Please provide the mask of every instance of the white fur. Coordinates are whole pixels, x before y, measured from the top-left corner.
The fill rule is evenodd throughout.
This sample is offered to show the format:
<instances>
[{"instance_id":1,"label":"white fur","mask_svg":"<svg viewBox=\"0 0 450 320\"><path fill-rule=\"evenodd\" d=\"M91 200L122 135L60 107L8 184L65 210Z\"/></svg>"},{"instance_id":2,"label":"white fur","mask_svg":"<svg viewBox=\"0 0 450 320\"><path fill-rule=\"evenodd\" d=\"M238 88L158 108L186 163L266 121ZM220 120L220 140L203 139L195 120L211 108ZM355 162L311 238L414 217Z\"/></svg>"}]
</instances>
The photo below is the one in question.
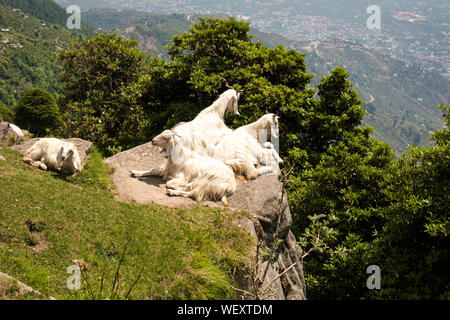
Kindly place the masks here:
<instances>
[{"instance_id":1,"label":"white fur","mask_svg":"<svg viewBox=\"0 0 450 320\"><path fill-rule=\"evenodd\" d=\"M234 132L238 133L245 132L251 135L259 141L262 136L266 133L267 137L272 135L275 139L279 137L278 121L278 116L272 113L270 113L263 116L256 121L252 123L239 127Z\"/></svg>"},{"instance_id":2,"label":"white fur","mask_svg":"<svg viewBox=\"0 0 450 320\"><path fill-rule=\"evenodd\" d=\"M169 141L174 133L181 137L183 146L198 154L207 156L213 154L215 144L224 136L232 132L224 123L224 114L227 112L233 112L238 115L238 102L240 94L235 89L229 89L220 95L218 99L214 101L211 105L203 110L191 121L178 124L170 130L166 130L152 139L152 144L161 147L162 151L166 149ZM131 175L134 177L159 176L167 181L170 169L164 165L159 168L155 168L149 171L144 171L130 170Z\"/></svg>"},{"instance_id":3,"label":"white fur","mask_svg":"<svg viewBox=\"0 0 450 320\"><path fill-rule=\"evenodd\" d=\"M283 163L272 143L266 141L262 146L259 142L260 134L278 135L278 117L273 114L267 114L255 122L237 129L231 133L225 136L216 144L213 157L232 167L234 172L239 175L243 175L247 179L255 179L261 174L273 172L273 166L275 162L279 164ZM266 165L259 168L254 167L260 164ZM262 140L266 137L261 136Z\"/></svg>"},{"instance_id":4,"label":"white fur","mask_svg":"<svg viewBox=\"0 0 450 320\"><path fill-rule=\"evenodd\" d=\"M69 174L73 174L81 171L81 164L78 152L76 147L73 143L67 142L54 138L42 138L33 144L31 148L26 153L23 160L28 163L45 170L50 169Z\"/></svg>"},{"instance_id":5,"label":"white fur","mask_svg":"<svg viewBox=\"0 0 450 320\"><path fill-rule=\"evenodd\" d=\"M227 198L235 192L236 188L236 182L233 171L226 165L220 161L206 156L203 156L185 147L181 138L169 130L166 130L161 138L153 143L165 150L168 154L167 164L161 168L152 170L149 174L162 176L167 182L166 186L168 194L172 196L180 196L189 197L199 202L203 200L211 200L215 201L220 200L226 205L228 205Z\"/></svg>"},{"instance_id":6,"label":"white fur","mask_svg":"<svg viewBox=\"0 0 450 320\"><path fill-rule=\"evenodd\" d=\"M233 131L224 124L224 114L227 112L233 112L239 115L238 108L239 93L233 89L229 89L220 95L219 98L208 107L203 110L191 121L182 124L173 128L173 132L177 134L183 138L183 145L188 148L202 155L208 155L212 153L211 150L214 150L214 146L220 138Z\"/></svg>"}]
</instances>

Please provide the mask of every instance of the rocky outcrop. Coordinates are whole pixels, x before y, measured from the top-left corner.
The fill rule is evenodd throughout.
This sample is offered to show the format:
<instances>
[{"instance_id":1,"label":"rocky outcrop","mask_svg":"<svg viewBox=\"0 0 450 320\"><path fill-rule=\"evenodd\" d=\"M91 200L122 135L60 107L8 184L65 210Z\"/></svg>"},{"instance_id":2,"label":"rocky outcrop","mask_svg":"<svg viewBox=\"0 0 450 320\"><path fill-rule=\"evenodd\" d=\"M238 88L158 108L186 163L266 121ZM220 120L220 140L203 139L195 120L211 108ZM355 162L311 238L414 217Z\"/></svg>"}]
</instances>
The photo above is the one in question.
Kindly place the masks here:
<instances>
[{"instance_id":1,"label":"rocky outcrop","mask_svg":"<svg viewBox=\"0 0 450 320\"><path fill-rule=\"evenodd\" d=\"M305 285L302 262L302 251L296 243L296 239L290 230L292 219L289 206L281 183L276 175L265 175L251 181L238 181L236 193L229 198L229 210L246 210L252 214L252 218L242 218L236 222L240 227L245 228L254 236L261 245L258 251L262 252L266 248L271 247L275 236L282 241L273 252L273 258L266 272L267 261L263 262L257 270L260 279L265 273L264 282L258 286L264 288L270 285L261 296L265 299L305 299ZM190 199L181 197L169 197L165 191L165 182L161 179L156 177L134 178L130 176L129 170L147 170L161 166L166 160L157 147L147 143L104 160L113 170L112 179L116 187L116 199L122 201L135 201L139 203L155 203L176 208L190 208L199 204ZM236 279L242 291L252 292L254 281L240 274ZM222 202L203 201L202 205L213 207L223 207ZM251 299L255 297L243 293L243 298Z\"/></svg>"},{"instance_id":2,"label":"rocky outcrop","mask_svg":"<svg viewBox=\"0 0 450 320\"><path fill-rule=\"evenodd\" d=\"M23 283L15 279L4 273L0 272L0 300L4 300L13 299L13 300L22 299L27 298L25 299L41 300L48 299L39 292L30 287ZM49 300L54 300L54 298L50 297Z\"/></svg>"},{"instance_id":3,"label":"rocky outcrop","mask_svg":"<svg viewBox=\"0 0 450 320\"><path fill-rule=\"evenodd\" d=\"M7 122L5 121L0 121L0 146L7 146L16 144L21 142L25 137L26 131L25 132L15 125Z\"/></svg>"},{"instance_id":4,"label":"rocky outcrop","mask_svg":"<svg viewBox=\"0 0 450 320\"><path fill-rule=\"evenodd\" d=\"M67 139L63 139L63 141L65 141L73 143L77 148L82 166L86 163L88 155L93 145L91 142L78 138L71 138ZM42 138L34 138L32 139L27 140L21 144L15 145L11 148L15 150L16 150L23 154L25 154L28 149L36 142Z\"/></svg>"}]
</instances>

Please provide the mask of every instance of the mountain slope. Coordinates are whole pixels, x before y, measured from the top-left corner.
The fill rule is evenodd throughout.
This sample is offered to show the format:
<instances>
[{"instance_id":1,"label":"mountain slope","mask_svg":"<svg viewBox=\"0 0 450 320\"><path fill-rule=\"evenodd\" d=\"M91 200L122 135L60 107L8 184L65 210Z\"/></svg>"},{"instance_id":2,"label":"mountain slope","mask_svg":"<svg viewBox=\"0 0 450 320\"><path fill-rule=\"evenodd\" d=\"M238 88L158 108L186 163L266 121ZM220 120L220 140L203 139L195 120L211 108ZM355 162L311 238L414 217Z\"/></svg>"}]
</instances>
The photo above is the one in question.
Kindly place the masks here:
<instances>
[{"instance_id":1,"label":"mountain slope","mask_svg":"<svg viewBox=\"0 0 450 320\"><path fill-rule=\"evenodd\" d=\"M57 24L61 26L65 26L67 17L65 10L53 1L49 0L0 0L0 5L9 6L13 8L19 9L23 12L33 17L47 21L47 22Z\"/></svg>"},{"instance_id":2,"label":"mountain slope","mask_svg":"<svg viewBox=\"0 0 450 320\"><path fill-rule=\"evenodd\" d=\"M60 83L56 77L58 70L58 65L55 60L56 54L61 50L69 47L71 40L77 40L92 33L91 29L76 31L72 31L59 24L54 24L32 16L19 9L4 5L0 5L0 28L9 30L0 33L0 107L12 108L17 100L29 87L36 86L42 88L56 95ZM57 12L67 18L64 9L58 7ZM54 12L42 9L38 15L42 17L44 12ZM27 11L34 11L27 7ZM54 5L53 1L48 1ZM40 4L36 1L35 5Z\"/></svg>"},{"instance_id":3,"label":"mountain slope","mask_svg":"<svg viewBox=\"0 0 450 320\"><path fill-rule=\"evenodd\" d=\"M335 66L344 66L350 74L350 80L355 84L355 88L360 94L365 102L366 115L365 123L376 128L374 136L389 143L397 152L404 151L407 145L430 145L429 133L441 127L442 122L437 104L448 104L450 100L448 89L450 81L438 74L425 71L417 67L366 48L355 42L332 40L324 40L319 42L294 45L297 50L308 53L306 60L309 71L317 75L313 82L319 81L321 75L326 75Z\"/></svg>"}]
</instances>

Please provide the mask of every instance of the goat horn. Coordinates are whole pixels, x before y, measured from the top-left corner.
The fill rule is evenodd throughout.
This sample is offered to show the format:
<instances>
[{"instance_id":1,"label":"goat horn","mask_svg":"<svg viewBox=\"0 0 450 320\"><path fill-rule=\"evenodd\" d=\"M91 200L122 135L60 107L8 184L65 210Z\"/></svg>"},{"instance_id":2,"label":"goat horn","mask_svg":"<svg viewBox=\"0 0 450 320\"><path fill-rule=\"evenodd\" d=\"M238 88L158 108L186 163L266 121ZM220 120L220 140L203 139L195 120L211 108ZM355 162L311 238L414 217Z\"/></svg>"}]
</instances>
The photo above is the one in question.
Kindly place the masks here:
<instances>
[{"instance_id":1,"label":"goat horn","mask_svg":"<svg viewBox=\"0 0 450 320\"><path fill-rule=\"evenodd\" d=\"M225 78L223 77L222 76L223 81L224 79L225 85L228 89L233 89L237 91L235 92L242 93L243 93L249 89L246 87L243 88L245 89L236 89L229 85L229 84Z\"/></svg>"}]
</instances>

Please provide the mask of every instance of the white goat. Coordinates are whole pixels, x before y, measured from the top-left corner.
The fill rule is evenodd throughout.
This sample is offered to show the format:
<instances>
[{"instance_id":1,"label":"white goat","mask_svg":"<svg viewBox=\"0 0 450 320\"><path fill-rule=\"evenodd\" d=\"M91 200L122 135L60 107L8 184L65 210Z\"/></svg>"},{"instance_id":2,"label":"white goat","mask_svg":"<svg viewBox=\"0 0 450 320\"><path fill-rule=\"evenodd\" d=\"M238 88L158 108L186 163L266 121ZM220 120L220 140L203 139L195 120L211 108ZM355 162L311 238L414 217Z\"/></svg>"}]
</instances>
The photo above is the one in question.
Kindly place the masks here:
<instances>
[{"instance_id":1,"label":"white goat","mask_svg":"<svg viewBox=\"0 0 450 320\"><path fill-rule=\"evenodd\" d=\"M272 113L270 113L263 116L256 121L252 123L237 128L234 132L235 133L245 132L251 135L259 141L260 139L260 135L267 132L267 136L272 136L275 138L279 138L278 120L278 116Z\"/></svg>"},{"instance_id":2,"label":"white goat","mask_svg":"<svg viewBox=\"0 0 450 320\"><path fill-rule=\"evenodd\" d=\"M46 170L50 169L65 173L73 174L81 171L81 161L76 146L70 142L66 142L56 138L42 138L33 144L29 150L25 154L23 160L25 162L41 169Z\"/></svg>"},{"instance_id":3,"label":"white goat","mask_svg":"<svg viewBox=\"0 0 450 320\"><path fill-rule=\"evenodd\" d=\"M160 146L164 150L173 132L182 137L182 142L184 146L202 155L209 155L214 153L214 145L224 136L232 132L224 123L224 116L226 112L233 112L238 115L238 102L240 93L233 89L229 89L220 95L218 99L213 102L210 106L204 109L191 121L178 124L170 130L166 130L152 139L152 144ZM144 171L130 170L131 176L135 177L156 176L160 176L167 181L167 170L163 167L153 169L150 171Z\"/></svg>"},{"instance_id":4,"label":"white goat","mask_svg":"<svg viewBox=\"0 0 450 320\"><path fill-rule=\"evenodd\" d=\"M234 193L236 189L236 181L233 171L226 165L220 161L197 153L184 146L181 137L169 130L167 130L162 133L157 140L153 140L152 143L164 149L168 155L167 163L164 167L151 171L152 175L159 175L167 180L167 193L171 196L180 196L189 197L199 202L203 200L221 200L224 205L229 206L228 197Z\"/></svg>"},{"instance_id":5,"label":"white goat","mask_svg":"<svg viewBox=\"0 0 450 320\"><path fill-rule=\"evenodd\" d=\"M183 145L202 155L206 155L211 154L209 150L213 150L214 146L220 138L233 131L224 124L224 116L226 112L233 112L238 115L238 102L240 93L233 89L229 89L220 95L219 98L208 107L201 111L192 121L184 123L173 128L173 132L177 134L183 138Z\"/></svg>"},{"instance_id":6,"label":"white goat","mask_svg":"<svg viewBox=\"0 0 450 320\"><path fill-rule=\"evenodd\" d=\"M278 117L273 114L267 114L255 122L239 128L224 137L216 144L213 156L216 159L220 160L231 167L238 176L244 176L247 180L254 179L263 174L273 172L273 167L274 162L281 164L283 163L272 143L266 141L262 146L259 141L259 135L267 133L278 138ZM259 164L266 165L259 168L254 168Z\"/></svg>"}]
</instances>

